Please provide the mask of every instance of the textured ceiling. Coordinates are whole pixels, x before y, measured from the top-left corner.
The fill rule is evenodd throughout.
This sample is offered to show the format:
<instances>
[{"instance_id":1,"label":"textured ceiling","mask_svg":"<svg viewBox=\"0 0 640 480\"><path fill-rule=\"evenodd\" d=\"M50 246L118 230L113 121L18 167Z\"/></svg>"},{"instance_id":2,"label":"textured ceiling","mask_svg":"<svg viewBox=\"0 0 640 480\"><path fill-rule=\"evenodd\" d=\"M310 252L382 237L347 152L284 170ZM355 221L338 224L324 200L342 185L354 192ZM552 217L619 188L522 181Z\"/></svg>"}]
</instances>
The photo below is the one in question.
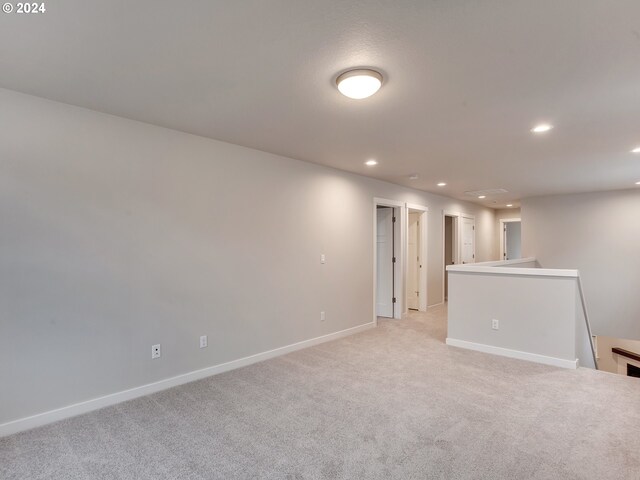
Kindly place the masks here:
<instances>
[{"instance_id":1,"label":"textured ceiling","mask_svg":"<svg viewBox=\"0 0 640 480\"><path fill-rule=\"evenodd\" d=\"M48 1L46 14L0 14L0 86L64 102L395 182L464 199L464 191L503 188L510 192L478 201L492 207L533 195L630 188L640 179L640 156L628 153L640 140L640 0L474 0L362 1L324 0L316 2L263 0L167 2L154 0L89 2L85 0ZM382 89L368 100L354 101L340 95L334 85L335 76L348 67L375 66L386 78ZM539 121L550 121L556 128L546 135L534 136L528 130ZM376 158L380 165L369 169L362 164L369 158ZM447 181L447 187L436 188L437 181ZM416 172L419 180L408 180Z\"/></svg>"}]
</instances>

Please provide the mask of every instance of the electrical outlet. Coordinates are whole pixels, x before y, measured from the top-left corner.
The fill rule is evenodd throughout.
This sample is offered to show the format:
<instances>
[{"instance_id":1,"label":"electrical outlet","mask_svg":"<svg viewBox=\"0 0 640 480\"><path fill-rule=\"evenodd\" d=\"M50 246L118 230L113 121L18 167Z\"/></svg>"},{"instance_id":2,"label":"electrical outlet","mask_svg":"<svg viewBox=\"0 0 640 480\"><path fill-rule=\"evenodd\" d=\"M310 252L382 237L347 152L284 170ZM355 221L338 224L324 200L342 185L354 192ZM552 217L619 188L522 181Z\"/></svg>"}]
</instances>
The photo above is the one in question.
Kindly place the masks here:
<instances>
[{"instance_id":1,"label":"electrical outlet","mask_svg":"<svg viewBox=\"0 0 640 480\"><path fill-rule=\"evenodd\" d=\"M493 319L492 322L492 329L494 330L498 330L499 328L499 320L495 319Z\"/></svg>"},{"instance_id":2,"label":"electrical outlet","mask_svg":"<svg viewBox=\"0 0 640 480\"><path fill-rule=\"evenodd\" d=\"M204 335L200 337L200 348L204 348L208 346L208 340L206 335Z\"/></svg>"},{"instance_id":3,"label":"electrical outlet","mask_svg":"<svg viewBox=\"0 0 640 480\"><path fill-rule=\"evenodd\" d=\"M152 346L152 359L160 358L161 356L161 345L159 344L157 344Z\"/></svg>"},{"instance_id":4,"label":"electrical outlet","mask_svg":"<svg viewBox=\"0 0 640 480\"><path fill-rule=\"evenodd\" d=\"M325 313L326 312L322 311L320 313L320 321L323 322L325 321L326 317Z\"/></svg>"}]
</instances>

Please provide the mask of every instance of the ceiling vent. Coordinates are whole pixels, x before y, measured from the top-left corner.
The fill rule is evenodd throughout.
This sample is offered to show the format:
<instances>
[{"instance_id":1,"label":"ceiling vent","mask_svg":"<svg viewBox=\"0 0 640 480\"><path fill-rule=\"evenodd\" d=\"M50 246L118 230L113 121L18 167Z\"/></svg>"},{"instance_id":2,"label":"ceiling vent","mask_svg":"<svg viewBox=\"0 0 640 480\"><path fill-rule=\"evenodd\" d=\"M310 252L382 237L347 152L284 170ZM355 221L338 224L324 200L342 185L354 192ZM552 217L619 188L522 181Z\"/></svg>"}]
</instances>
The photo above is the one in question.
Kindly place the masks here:
<instances>
[{"instance_id":1,"label":"ceiling vent","mask_svg":"<svg viewBox=\"0 0 640 480\"><path fill-rule=\"evenodd\" d=\"M465 191L464 193L467 195L476 197L484 195L485 196L490 196L503 194L508 193L508 191L504 189L500 188L496 189L489 189L474 191Z\"/></svg>"}]
</instances>

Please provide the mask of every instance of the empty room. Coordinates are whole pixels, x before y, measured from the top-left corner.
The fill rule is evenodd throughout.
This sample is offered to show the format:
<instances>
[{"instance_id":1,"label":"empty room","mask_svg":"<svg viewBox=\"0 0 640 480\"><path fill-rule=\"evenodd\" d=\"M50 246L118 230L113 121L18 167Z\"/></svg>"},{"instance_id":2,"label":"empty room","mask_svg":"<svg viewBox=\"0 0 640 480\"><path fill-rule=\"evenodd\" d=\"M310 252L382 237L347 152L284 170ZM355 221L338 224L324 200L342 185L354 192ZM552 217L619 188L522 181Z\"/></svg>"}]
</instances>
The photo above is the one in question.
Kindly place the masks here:
<instances>
[{"instance_id":1,"label":"empty room","mask_svg":"<svg viewBox=\"0 0 640 480\"><path fill-rule=\"evenodd\" d=\"M0 12L0 480L89 479L640 479L640 3L636 0L396 0L130 2L65 0L23 3L9 0Z\"/></svg>"}]
</instances>

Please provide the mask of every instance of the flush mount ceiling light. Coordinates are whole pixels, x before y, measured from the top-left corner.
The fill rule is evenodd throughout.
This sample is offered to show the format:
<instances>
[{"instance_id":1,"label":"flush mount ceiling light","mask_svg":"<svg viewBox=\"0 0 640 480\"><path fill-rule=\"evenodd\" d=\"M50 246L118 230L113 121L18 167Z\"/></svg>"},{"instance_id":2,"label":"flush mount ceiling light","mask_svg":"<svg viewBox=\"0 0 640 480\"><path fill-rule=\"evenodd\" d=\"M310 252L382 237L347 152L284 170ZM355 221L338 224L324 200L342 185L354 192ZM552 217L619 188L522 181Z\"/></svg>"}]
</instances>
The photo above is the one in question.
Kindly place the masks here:
<instances>
[{"instance_id":1,"label":"flush mount ceiling light","mask_svg":"<svg viewBox=\"0 0 640 480\"><path fill-rule=\"evenodd\" d=\"M409 176L409 179L412 180L417 180L419 178L418 175L419 174L413 174Z\"/></svg>"},{"instance_id":2,"label":"flush mount ceiling light","mask_svg":"<svg viewBox=\"0 0 640 480\"><path fill-rule=\"evenodd\" d=\"M637 147L631 150L631 153L640 153L640 146L638 147Z\"/></svg>"},{"instance_id":3,"label":"flush mount ceiling light","mask_svg":"<svg viewBox=\"0 0 640 480\"><path fill-rule=\"evenodd\" d=\"M343 73L337 77L336 82L339 91L344 95L353 99L363 99L371 96L379 90L382 84L382 75L376 71L368 69L354 69Z\"/></svg>"},{"instance_id":4,"label":"flush mount ceiling light","mask_svg":"<svg viewBox=\"0 0 640 480\"><path fill-rule=\"evenodd\" d=\"M483 199L486 198L486 195L482 195L478 196L479 199Z\"/></svg>"},{"instance_id":5,"label":"flush mount ceiling light","mask_svg":"<svg viewBox=\"0 0 640 480\"><path fill-rule=\"evenodd\" d=\"M640 181L639 181L635 183L636 185L640 185Z\"/></svg>"},{"instance_id":6,"label":"flush mount ceiling light","mask_svg":"<svg viewBox=\"0 0 640 480\"><path fill-rule=\"evenodd\" d=\"M513 204L507 204L506 207L513 207Z\"/></svg>"},{"instance_id":7,"label":"flush mount ceiling light","mask_svg":"<svg viewBox=\"0 0 640 480\"><path fill-rule=\"evenodd\" d=\"M445 182L440 182L436 185L439 187L443 187L447 185Z\"/></svg>"},{"instance_id":8,"label":"flush mount ceiling light","mask_svg":"<svg viewBox=\"0 0 640 480\"><path fill-rule=\"evenodd\" d=\"M544 133L549 131L554 127L551 125L546 123L542 123L542 124L537 125L531 129L532 134L533 133Z\"/></svg>"},{"instance_id":9,"label":"flush mount ceiling light","mask_svg":"<svg viewBox=\"0 0 640 480\"><path fill-rule=\"evenodd\" d=\"M365 162L365 165L370 166L374 166L378 164L379 163L375 160L371 159Z\"/></svg>"}]
</instances>

